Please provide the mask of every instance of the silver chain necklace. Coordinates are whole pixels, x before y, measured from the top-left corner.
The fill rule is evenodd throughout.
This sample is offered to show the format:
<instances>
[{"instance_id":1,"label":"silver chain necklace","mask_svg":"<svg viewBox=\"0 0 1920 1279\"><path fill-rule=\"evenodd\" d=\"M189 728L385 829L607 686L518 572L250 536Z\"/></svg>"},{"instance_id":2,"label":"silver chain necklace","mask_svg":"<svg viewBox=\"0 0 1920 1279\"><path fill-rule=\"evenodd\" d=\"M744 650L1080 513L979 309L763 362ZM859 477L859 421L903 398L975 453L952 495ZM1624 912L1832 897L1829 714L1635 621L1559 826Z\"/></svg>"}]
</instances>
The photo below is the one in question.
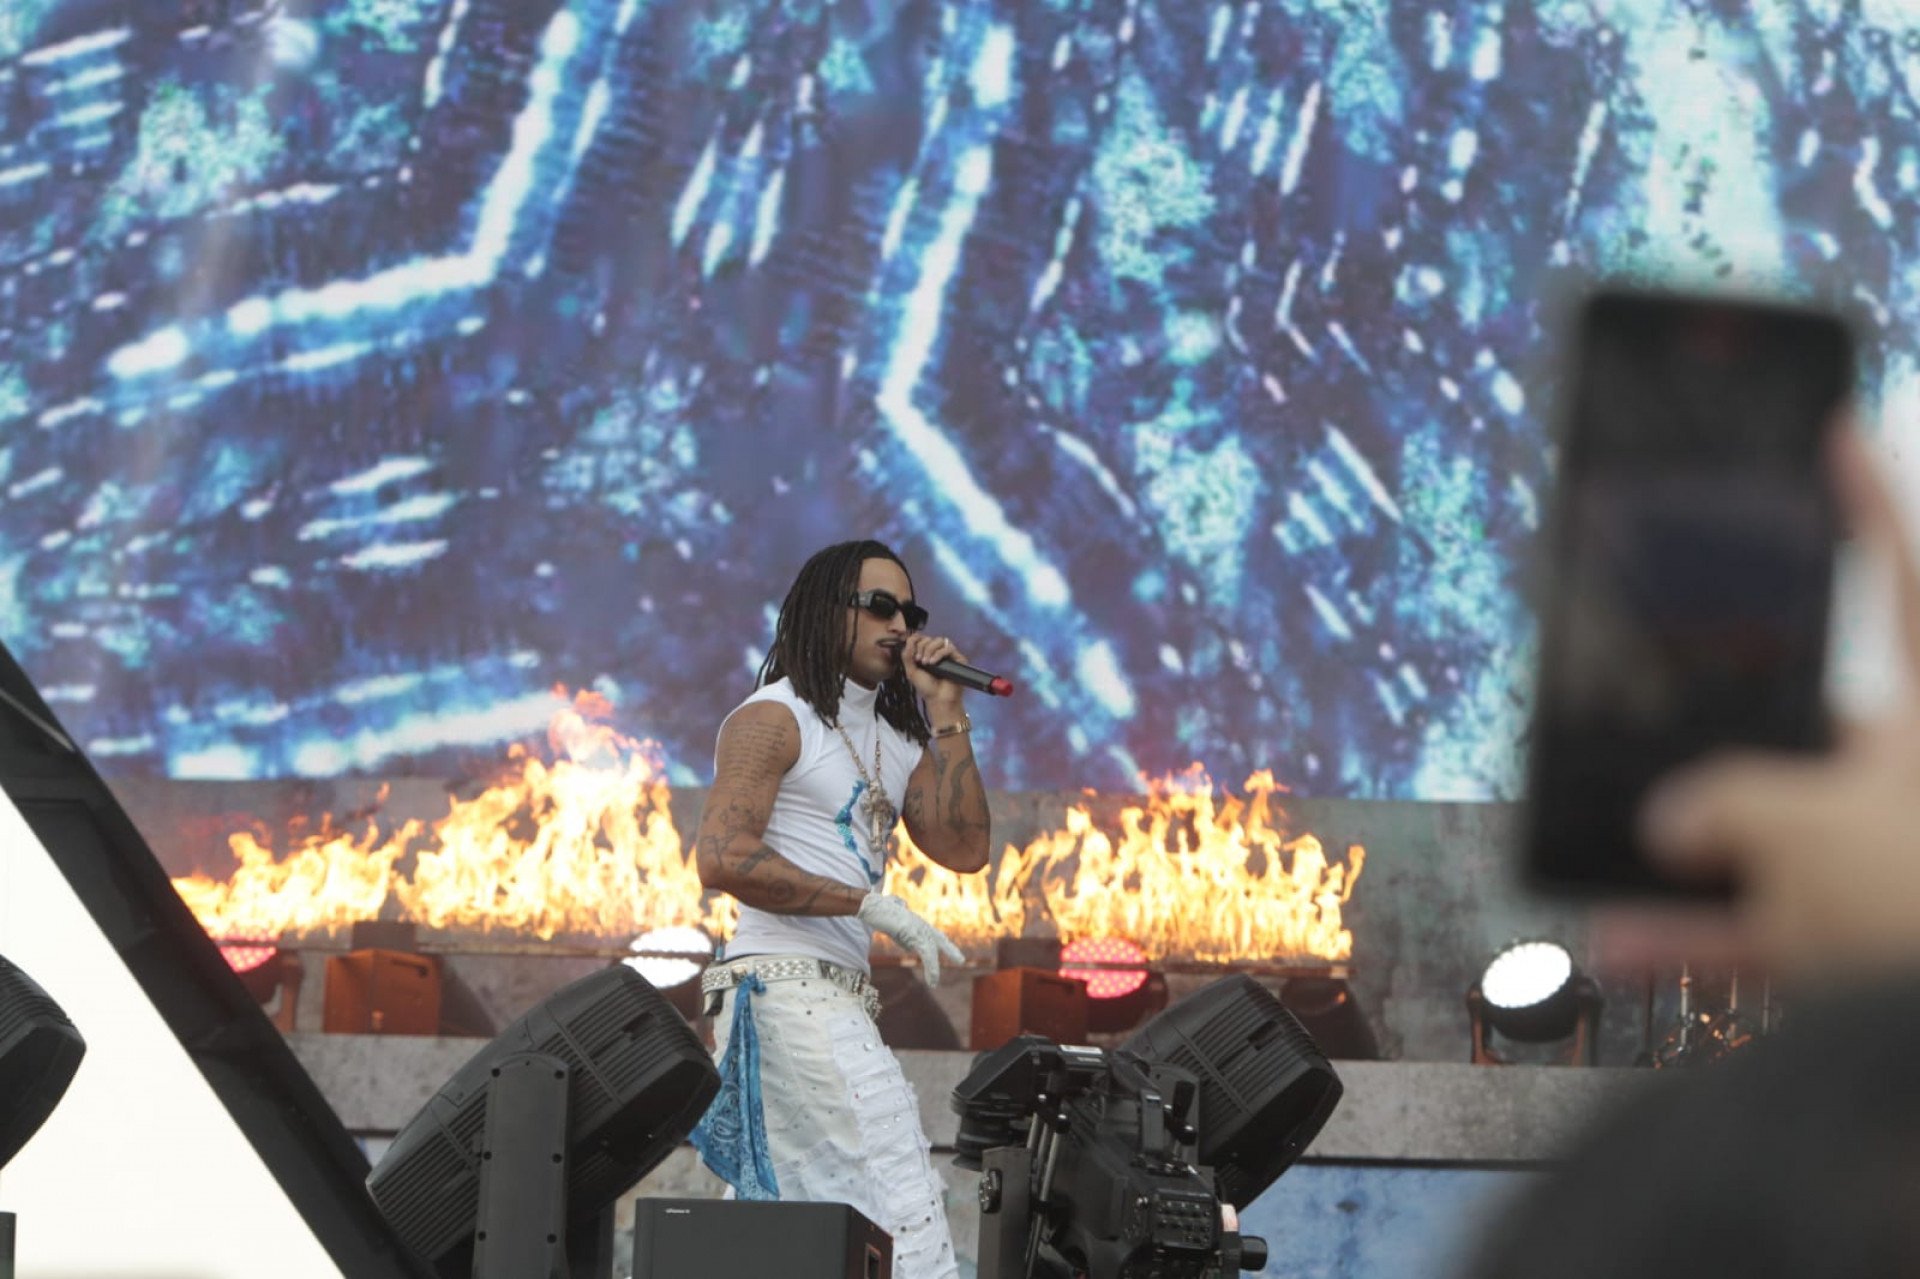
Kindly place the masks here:
<instances>
[{"instance_id":1,"label":"silver chain necklace","mask_svg":"<svg viewBox=\"0 0 1920 1279\"><path fill-rule=\"evenodd\" d=\"M885 849L896 819L895 809L881 779L881 733L879 724L876 719L873 773L869 775L850 737L842 725L836 720L834 726L847 748L857 771L866 788L861 806L868 819L871 847L877 852Z\"/></svg>"}]
</instances>

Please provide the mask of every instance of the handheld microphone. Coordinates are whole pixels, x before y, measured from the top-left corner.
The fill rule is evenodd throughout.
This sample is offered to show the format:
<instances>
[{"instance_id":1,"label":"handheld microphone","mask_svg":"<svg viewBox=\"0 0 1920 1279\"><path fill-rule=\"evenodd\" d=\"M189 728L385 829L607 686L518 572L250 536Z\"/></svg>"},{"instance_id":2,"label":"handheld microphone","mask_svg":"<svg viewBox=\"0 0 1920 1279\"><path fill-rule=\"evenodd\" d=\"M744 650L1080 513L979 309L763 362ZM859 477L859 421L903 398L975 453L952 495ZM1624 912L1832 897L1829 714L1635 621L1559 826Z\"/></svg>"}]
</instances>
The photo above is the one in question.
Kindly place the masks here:
<instances>
[{"instance_id":1,"label":"handheld microphone","mask_svg":"<svg viewBox=\"0 0 1920 1279\"><path fill-rule=\"evenodd\" d=\"M1015 688L1012 681L958 661L948 658L924 668L937 678L960 684L971 689L1002 697L1011 696Z\"/></svg>"}]
</instances>

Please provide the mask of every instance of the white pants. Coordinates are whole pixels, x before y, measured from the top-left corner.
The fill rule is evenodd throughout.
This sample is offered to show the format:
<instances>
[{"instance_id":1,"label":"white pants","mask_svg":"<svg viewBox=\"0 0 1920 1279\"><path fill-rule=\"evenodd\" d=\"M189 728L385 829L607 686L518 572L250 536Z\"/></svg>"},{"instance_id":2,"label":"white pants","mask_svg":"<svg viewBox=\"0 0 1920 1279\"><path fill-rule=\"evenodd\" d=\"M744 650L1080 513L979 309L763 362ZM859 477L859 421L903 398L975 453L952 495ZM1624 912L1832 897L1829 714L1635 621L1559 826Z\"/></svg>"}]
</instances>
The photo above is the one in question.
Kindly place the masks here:
<instances>
[{"instance_id":1,"label":"white pants","mask_svg":"<svg viewBox=\"0 0 1920 1279\"><path fill-rule=\"evenodd\" d=\"M957 1279L958 1271L944 1207L942 1180L933 1168L913 1089L857 997L829 981L811 978L770 981L750 1002L759 1047L764 1124L781 1200L840 1202L853 1206L893 1236L894 1279ZM739 990L734 990L715 1020L716 1060L724 1057Z\"/></svg>"}]
</instances>

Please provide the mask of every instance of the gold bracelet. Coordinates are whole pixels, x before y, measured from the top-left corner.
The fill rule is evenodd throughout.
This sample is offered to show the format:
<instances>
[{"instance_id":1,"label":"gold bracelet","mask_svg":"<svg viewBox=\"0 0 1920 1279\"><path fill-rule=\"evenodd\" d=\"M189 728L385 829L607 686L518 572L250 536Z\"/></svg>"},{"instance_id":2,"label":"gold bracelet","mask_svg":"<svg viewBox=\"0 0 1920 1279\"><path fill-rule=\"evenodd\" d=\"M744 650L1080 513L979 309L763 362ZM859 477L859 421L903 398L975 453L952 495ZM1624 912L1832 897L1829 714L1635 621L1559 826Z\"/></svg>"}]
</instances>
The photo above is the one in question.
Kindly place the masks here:
<instances>
[{"instance_id":1,"label":"gold bracelet","mask_svg":"<svg viewBox=\"0 0 1920 1279\"><path fill-rule=\"evenodd\" d=\"M934 739L969 733L971 728L971 722L969 717L963 714L960 721L931 730L930 737Z\"/></svg>"}]
</instances>

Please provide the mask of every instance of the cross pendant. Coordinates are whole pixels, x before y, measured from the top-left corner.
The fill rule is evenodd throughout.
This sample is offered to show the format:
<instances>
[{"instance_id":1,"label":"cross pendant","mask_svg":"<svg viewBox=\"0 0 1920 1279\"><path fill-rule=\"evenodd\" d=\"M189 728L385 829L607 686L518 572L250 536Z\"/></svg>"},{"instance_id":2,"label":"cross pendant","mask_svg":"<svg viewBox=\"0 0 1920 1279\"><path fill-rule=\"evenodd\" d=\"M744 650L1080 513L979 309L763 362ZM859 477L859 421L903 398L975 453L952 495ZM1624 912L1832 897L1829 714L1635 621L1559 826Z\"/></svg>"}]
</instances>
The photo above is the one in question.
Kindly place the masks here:
<instances>
[{"instance_id":1,"label":"cross pendant","mask_svg":"<svg viewBox=\"0 0 1920 1279\"><path fill-rule=\"evenodd\" d=\"M895 815L890 805L876 801L868 804L867 809L870 822L870 842L872 847L877 850L884 848L891 833Z\"/></svg>"}]
</instances>

